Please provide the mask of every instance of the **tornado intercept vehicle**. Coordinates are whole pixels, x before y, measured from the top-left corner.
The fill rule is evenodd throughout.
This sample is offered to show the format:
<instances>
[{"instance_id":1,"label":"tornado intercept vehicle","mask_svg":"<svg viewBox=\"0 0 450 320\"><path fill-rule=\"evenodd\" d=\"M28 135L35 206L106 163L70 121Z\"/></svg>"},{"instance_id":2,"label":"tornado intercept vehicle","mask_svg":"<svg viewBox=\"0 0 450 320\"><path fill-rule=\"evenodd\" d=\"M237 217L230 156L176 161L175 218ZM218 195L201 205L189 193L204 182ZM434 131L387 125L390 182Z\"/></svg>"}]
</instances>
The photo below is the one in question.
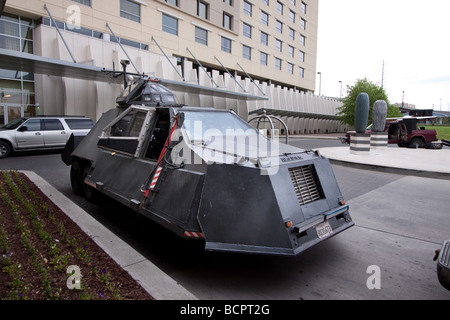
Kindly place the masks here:
<instances>
[{"instance_id":1,"label":"tornado intercept vehicle","mask_svg":"<svg viewBox=\"0 0 450 320\"><path fill-rule=\"evenodd\" d=\"M91 199L99 193L103 193L173 231L180 236L204 241L206 250L294 256L316 244L354 225L329 161L312 150L304 150L267 138L231 110L177 105L173 93L155 80L143 78L137 80L117 99L118 107L107 111L84 138L79 143L69 142L62 160L71 167L70 178L74 192Z\"/></svg>"}]
</instances>

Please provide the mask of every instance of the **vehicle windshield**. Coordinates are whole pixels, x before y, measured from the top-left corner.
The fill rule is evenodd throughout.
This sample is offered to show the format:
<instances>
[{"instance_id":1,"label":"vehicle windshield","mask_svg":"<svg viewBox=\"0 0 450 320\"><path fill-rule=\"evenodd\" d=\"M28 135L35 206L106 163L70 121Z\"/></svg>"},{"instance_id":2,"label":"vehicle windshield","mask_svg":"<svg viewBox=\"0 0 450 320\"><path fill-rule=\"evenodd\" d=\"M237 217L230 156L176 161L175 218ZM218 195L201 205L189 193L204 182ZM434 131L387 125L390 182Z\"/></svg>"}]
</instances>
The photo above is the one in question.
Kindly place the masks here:
<instances>
[{"instance_id":1,"label":"vehicle windshield","mask_svg":"<svg viewBox=\"0 0 450 320\"><path fill-rule=\"evenodd\" d=\"M191 142L201 142L210 141L212 137L221 136L226 137L248 135L257 135L258 133L255 129L232 113L228 112L200 111L183 111L185 118L183 125Z\"/></svg>"},{"instance_id":2,"label":"vehicle windshield","mask_svg":"<svg viewBox=\"0 0 450 320\"><path fill-rule=\"evenodd\" d=\"M21 125L22 123L26 121L26 119L24 118L18 118L20 119L16 119L8 123L1 128L10 130L15 129Z\"/></svg>"}]
</instances>

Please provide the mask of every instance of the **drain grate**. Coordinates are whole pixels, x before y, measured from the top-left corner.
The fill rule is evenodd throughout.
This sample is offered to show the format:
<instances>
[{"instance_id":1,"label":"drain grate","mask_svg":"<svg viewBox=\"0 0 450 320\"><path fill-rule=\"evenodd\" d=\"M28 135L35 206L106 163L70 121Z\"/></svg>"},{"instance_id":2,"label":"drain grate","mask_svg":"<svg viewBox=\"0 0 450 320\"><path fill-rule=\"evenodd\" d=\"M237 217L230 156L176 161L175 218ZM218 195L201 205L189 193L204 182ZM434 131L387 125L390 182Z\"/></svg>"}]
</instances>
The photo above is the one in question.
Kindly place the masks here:
<instances>
[{"instance_id":1,"label":"drain grate","mask_svg":"<svg viewBox=\"0 0 450 320\"><path fill-rule=\"evenodd\" d=\"M298 200L301 206L322 199L322 194L318 185L313 166L310 165L300 167L290 168L289 171L294 187Z\"/></svg>"}]
</instances>

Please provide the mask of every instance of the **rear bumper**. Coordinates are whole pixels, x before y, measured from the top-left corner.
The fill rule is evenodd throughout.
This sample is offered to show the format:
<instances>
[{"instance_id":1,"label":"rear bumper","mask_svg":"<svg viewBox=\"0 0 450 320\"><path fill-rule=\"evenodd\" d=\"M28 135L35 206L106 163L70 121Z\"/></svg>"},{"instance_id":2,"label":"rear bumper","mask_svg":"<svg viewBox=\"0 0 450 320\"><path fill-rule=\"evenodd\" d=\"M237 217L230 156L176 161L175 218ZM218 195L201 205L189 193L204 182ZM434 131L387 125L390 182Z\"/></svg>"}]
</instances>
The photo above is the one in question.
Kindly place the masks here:
<instances>
[{"instance_id":1,"label":"rear bumper","mask_svg":"<svg viewBox=\"0 0 450 320\"><path fill-rule=\"evenodd\" d=\"M227 252L234 252L250 254L276 255L285 256L296 256L315 245L330 238L351 227L355 224L351 219L348 210L348 205L337 209L326 213L320 218L315 217L309 221L306 221L302 224L290 227L288 231L290 235L292 246L291 248L283 247L273 247L237 244L214 242L206 242L205 247L206 250ZM320 238L317 233L316 228L317 226L325 221L328 222L332 229L332 232L327 236Z\"/></svg>"}]
</instances>

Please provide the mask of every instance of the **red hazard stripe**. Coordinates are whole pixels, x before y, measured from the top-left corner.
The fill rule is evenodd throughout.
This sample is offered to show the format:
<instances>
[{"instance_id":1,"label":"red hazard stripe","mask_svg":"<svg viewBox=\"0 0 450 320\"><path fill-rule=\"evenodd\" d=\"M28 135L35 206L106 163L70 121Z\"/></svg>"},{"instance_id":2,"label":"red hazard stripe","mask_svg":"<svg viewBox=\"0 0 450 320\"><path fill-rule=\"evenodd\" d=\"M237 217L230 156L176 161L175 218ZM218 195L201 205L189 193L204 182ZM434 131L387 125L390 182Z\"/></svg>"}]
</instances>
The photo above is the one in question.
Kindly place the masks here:
<instances>
[{"instance_id":1,"label":"red hazard stripe","mask_svg":"<svg viewBox=\"0 0 450 320\"><path fill-rule=\"evenodd\" d=\"M150 187L150 188L152 191L155 187L159 177L162 170L162 167L158 167L156 171L154 176L153 177Z\"/></svg>"},{"instance_id":2,"label":"red hazard stripe","mask_svg":"<svg viewBox=\"0 0 450 320\"><path fill-rule=\"evenodd\" d=\"M204 238L203 234L199 232L185 231L184 230L184 235L185 237L200 238Z\"/></svg>"}]
</instances>

